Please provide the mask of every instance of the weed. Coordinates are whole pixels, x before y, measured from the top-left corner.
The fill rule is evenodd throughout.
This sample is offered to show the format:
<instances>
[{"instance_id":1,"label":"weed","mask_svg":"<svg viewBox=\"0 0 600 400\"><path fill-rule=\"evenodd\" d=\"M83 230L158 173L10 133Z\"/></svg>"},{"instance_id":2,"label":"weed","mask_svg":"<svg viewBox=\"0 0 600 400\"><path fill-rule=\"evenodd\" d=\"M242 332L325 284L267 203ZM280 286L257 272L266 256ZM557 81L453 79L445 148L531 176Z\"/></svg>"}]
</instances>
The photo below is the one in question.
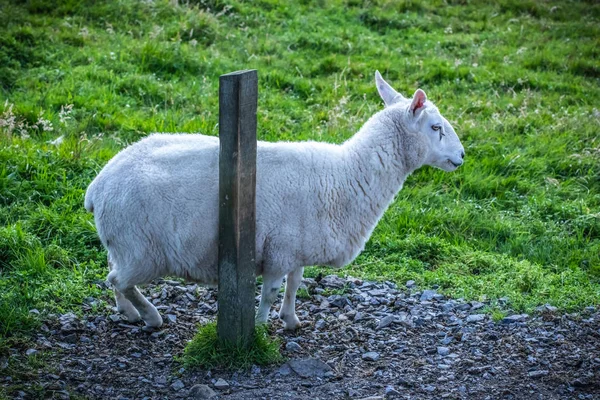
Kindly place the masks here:
<instances>
[{"instance_id":1,"label":"weed","mask_svg":"<svg viewBox=\"0 0 600 400\"><path fill-rule=\"evenodd\" d=\"M311 298L311 296L307 288L299 288L297 292L297 298L306 300Z\"/></svg>"},{"instance_id":2,"label":"weed","mask_svg":"<svg viewBox=\"0 0 600 400\"><path fill-rule=\"evenodd\" d=\"M182 358L182 362L186 368L198 368L211 369L215 368L234 369L247 369L253 365L267 365L281 362L283 358L279 351L280 346L279 339L270 337L266 325L260 325L256 327L254 340L249 347L221 342L217 335L217 326L215 321L198 327L198 332L185 349Z\"/></svg>"},{"instance_id":3,"label":"weed","mask_svg":"<svg viewBox=\"0 0 600 400\"><path fill-rule=\"evenodd\" d=\"M495 308L491 310L491 317L494 322L499 322L506 316L506 312L498 309L496 308Z\"/></svg>"}]
</instances>

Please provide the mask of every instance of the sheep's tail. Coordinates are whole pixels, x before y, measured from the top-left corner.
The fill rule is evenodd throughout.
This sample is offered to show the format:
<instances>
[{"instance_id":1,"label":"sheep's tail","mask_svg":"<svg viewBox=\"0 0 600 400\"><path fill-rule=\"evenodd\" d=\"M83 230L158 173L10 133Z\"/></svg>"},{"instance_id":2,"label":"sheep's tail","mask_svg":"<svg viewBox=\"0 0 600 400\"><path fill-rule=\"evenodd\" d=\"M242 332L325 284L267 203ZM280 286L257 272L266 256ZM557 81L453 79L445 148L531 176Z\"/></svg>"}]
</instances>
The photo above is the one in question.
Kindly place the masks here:
<instances>
[{"instance_id":1,"label":"sheep's tail","mask_svg":"<svg viewBox=\"0 0 600 400\"><path fill-rule=\"evenodd\" d=\"M85 195L84 204L85 209L89 212L92 213L94 212L94 207L92 197L93 199L94 186L95 188L94 182L92 182L88 188Z\"/></svg>"}]
</instances>

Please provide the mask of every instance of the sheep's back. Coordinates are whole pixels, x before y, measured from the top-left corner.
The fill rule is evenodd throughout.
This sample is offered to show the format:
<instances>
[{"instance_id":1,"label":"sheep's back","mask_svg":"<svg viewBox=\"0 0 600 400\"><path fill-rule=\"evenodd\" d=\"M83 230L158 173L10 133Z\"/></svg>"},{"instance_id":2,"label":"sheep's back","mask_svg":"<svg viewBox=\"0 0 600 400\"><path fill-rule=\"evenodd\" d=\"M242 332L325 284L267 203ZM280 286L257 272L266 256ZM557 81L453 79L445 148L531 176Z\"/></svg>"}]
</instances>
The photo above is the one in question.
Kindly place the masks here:
<instances>
[{"instance_id":1,"label":"sheep's back","mask_svg":"<svg viewBox=\"0 0 600 400\"><path fill-rule=\"evenodd\" d=\"M118 153L104 168L90 186L87 196L93 203L98 233L110 252L119 253L126 264L142 259L160 266L162 273L171 273L209 283L216 281L218 225L218 138L195 134L154 134ZM324 207L318 203L320 198L317 194L323 183L320 177L328 167L338 146L320 143L273 143L259 142L257 152L256 225L256 260L261 265L265 247L278 241L284 244L270 248L279 257L294 257L307 253L306 263L315 248L316 235L328 227L319 225L318 214ZM211 276L198 278L192 275L202 269Z\"/></svg>"}]
</instances>

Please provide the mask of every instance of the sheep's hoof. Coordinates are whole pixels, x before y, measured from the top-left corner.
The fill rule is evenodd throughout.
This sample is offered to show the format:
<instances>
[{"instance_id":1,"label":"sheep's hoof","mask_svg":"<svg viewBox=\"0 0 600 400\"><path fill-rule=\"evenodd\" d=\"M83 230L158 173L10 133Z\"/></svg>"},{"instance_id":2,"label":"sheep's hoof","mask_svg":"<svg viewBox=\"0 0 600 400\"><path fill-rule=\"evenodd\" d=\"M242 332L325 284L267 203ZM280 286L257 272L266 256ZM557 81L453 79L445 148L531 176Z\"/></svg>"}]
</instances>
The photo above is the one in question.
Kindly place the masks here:
<instances>
[{"instance_id":1,"label":"sheep's hoof","mask_svg":"<svg viewBox=\"0 0 600 400\"><path fill-rule=\"evenodd\" d=\"M296 330L300 328L301 324L297 316L295 314L291 317L287 316L289 315L280 316L280 317L283 321L284 329L287 330L292 331Z\"/></svg>"},{"instance_id":2,"label":"sheep's hoof","mask_svg":"<svg viewBox=\"0 0 600 400\"><path fill-rule=\"evenodd\" d=\"M141 320L141 317L139 313L133 306L129 307L127 307L117 306L117 311L122 314L127 318L128 322L133 323L137 322Z\"/></svg>"},{"instance_id":3,"label":"sheep's hoof","mask_svg":"<svg viewBox=\"0 0 600 400\"><path fill-rule=\"evenodd\" d=\"M126 315L128 322L132 323L136 323L140 321L141 321L141 317L138 312L138 314L136 315Z\"/></svg>"},{"instance_id":4,"label":"sheep's hoof","mask_svg":"<svg viewBox=\"0 0 600 400\"><path fill-rule=\"evenodd\" d=\"M144 320L145 323L148 328L158 328L162 326L163 322L162 317L158 314L156 314L156 315Z\"/></svg>"}]
</instances>

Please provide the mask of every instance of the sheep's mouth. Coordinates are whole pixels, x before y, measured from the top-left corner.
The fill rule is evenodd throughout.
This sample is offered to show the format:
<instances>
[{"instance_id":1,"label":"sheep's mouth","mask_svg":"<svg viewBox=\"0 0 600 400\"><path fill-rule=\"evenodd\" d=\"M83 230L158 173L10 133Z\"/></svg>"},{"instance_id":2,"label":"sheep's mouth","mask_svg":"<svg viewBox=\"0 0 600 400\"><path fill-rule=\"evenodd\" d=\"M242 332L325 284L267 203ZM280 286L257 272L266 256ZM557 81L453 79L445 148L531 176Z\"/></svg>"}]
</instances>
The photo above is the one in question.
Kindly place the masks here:
<instances>
[{"instance_id":1,"label":"sheep's mouth","mask_svg":"<svg viewBox=\"0 0 600 400\"><path fill-rule=\"evenodd\" d=\"M448 159L448 162L456 168L457 168L462 165L462 162L458 163L453 162L451 159Z\"/></svg>"}]
</instances>

